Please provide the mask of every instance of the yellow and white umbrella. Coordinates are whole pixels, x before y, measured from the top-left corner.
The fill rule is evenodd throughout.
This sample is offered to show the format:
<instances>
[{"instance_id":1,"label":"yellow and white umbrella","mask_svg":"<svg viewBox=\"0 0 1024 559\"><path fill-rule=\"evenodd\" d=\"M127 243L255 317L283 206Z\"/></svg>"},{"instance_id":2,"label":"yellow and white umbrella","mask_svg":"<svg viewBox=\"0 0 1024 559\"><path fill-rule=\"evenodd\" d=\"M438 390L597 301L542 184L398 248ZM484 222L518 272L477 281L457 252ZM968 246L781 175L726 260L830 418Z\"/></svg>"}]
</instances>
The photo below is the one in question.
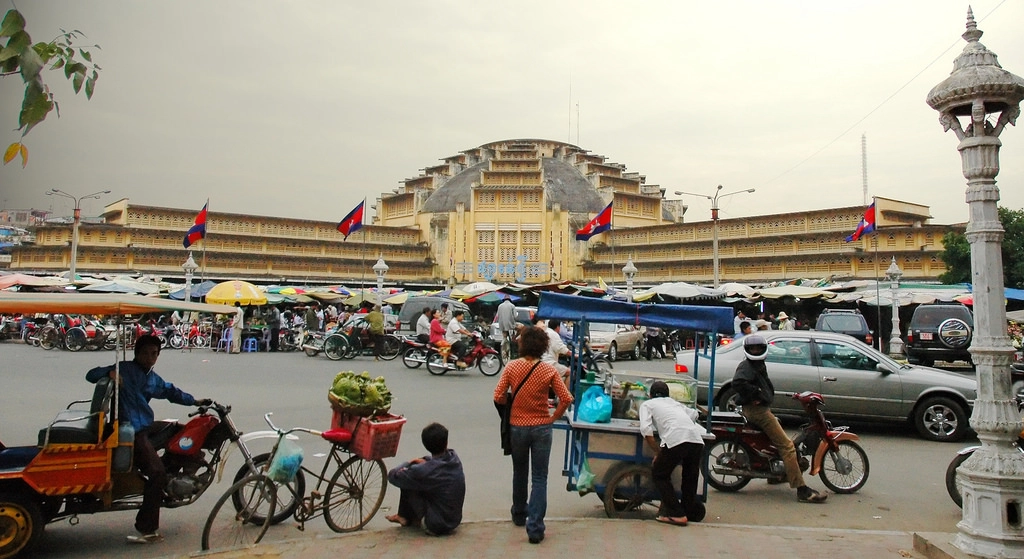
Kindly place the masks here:
<instances>
[{"instance_id":1,"label":"yellow and white umbrella","mask_svg":"<svg viewBox=\"0 0 1024 559\"><path fill-rule=\"evenodd\" d=\"M256 286L248 282L237 280L231 280L216 285L206 294L206 303L216 304L233 305L237 303L243 306L254 305L263 305L267 303L266 295Z\"/></svg>"}]
</instances>

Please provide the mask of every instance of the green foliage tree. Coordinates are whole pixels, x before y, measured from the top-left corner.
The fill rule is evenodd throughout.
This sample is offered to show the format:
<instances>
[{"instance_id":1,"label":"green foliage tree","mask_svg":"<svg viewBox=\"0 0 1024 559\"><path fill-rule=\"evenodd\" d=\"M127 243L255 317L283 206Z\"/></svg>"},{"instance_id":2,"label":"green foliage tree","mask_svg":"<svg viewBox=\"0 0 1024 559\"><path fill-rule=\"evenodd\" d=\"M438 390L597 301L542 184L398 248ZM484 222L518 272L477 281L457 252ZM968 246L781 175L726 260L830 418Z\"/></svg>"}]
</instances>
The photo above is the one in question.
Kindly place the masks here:
<instances>
[{"instance_id":1,"label":"green foliage tree","mask_svg":"<svg viewBox=\"0 0 1024 559\"><path fill-rule=\"evenodd\" d=\"M1013 210L999 206L998 211L1000 221L1005 233L1002 243L1003 279L1005 286L1024 289L1024 210ZM970 252L970 247L965 234L957 232L947 232L942 239L944 247L941 257L948 270L938 278L945 284L972 283Z\"/></svg>"},{"instance_id":2,"label":"green foliage tree","mask_svg":"<svg viewBox=\"0 0 1024 559\"><path fill-rule=\"evenodd\" d=\"M28 160L28 150L23 141L25 136L38 124L45 120L50 112L55 110L59 118L59 106L49 88L43 80L43 68L49 64L49 70L63 69L65 78L71 80L76 95L84 88L86 97L91 99L101 68L93 62L90 51L73 45L74 41L86 37L78 30L68 31L61 29L61 34L51 41L32 44L31 36L25 30L26 19L16 10L12 9L7 12L0 26L0 41L7 39L6 43L0 51L0 76L6 77L20 74L26 88L19 117L20 141L12 143L5 151L3 160L5 165L20 155L24 168ZM99 49L98 44L90 47ZM76 54L82 58L78 61Z\"/></svg>"}]
</instances>

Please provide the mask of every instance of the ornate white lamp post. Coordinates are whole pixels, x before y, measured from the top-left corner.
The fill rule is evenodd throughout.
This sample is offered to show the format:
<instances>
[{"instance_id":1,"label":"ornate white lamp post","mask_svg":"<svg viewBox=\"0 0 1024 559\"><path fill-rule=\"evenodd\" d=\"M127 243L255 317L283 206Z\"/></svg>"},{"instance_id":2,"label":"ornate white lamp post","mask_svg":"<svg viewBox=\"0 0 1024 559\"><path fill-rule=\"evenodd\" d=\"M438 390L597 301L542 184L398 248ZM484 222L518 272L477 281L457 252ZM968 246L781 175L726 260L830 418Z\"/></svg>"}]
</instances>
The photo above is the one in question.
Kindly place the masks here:
<instances>
[{"instance_id":1,"label":"ornate white lamp post","mask_svg":"<svg viewBox=\"0 0 1024 559\"><path fill-rule=\"evenodd\" d=\"M720 284L719 279L719 255L718 232L718 215L719 207L718 203L719 199L736 194L743 193L751 193L756 192L754 188L736 191L721 195L722 185L718 185L715 194L712 196L681 191L675 191L675 195L686 195L702 197L711 200L712 204L711 206L713 226L713 270L714 288L718 288Z\"/></svg>"},{"instance_id":2,"label":"ornate white lamp post","mask_svg":"<svg viewBox=\"0 0 1024 559\"><path fill-rule=\"evenodd\" d=\"M372 268L377 278L377 305L382 305L382 293L384 276L389 269L381 254L378 260Z\"/></svg>"},{"instance_id":3,"label":"ornate white lamp post","mask_svg":"<svg viewBox=\"0 0 1024 559\"><path fill-rule=\"evenodd\" d=\"M890 264L885 273L890 280L890 288L892 296L892 331L889 346L889 355L898 358L902 357L904 346L900 335L899 316L899 301L897 295L897 290L899 286L899 281L903 273L897 264L894 255Z\"/></svg>"},{"instance_id":4,"label":"ornate white lamp post","mask_svg":"<svg viewBox=\"0 0 1024 559\"><path fill-rule=\"evenodd\" d=\"M56 195L74 200L72 241L70 260L70 280L75 282L76 276L77 251L78 245L80 217L80 204L82 200L93 198L98 200L101 195L110 193L110 190L106 190L79 197L76 197L62 190L54 188L45 193L48 195Z\"/></svg>"},{"instance_id":5,"label":"ornate white lamp post","mask_svg":"<svg viewBox=\"0 0 1024 559\"><path fill-rule=\"evenodd\" d=\"M627 302L633 302L633 280L638 270L633 263L630 255L627 260L626 265L621 269L624 275L626 280L627 289L626 294Z\"/></svg>"},{"instance_id":6,"label":"ornate white lamp post","mask_svg":"<svg viewBox=\"0 0 1024 559\"><path fill-rule=\"evenodd\" d=\"M193 276L195 272L199 267L194 260L190 250L188 258L182 266L185 273L185 288L184 299L187 303L191 301L191 292Z\"/></svg>"},{"instance_id":7,"label":"ornate white lamp post","mask_svg":"<svg viewBox=\"0 0 1024 559\"><path fill-rule=\"evenodd\" d=\"M970 554L991 557L1024 557L1024 456L1012 446L1023 426L1011 393L1010 368L1014 351L1006 330L1001 243L1004 233L996 211L999 193L995 178L999 171L999 136L1007 124L1014 124L1020 113L1019 103L1024 97L1024 79L1001 68L995 55L979 42L982 32L978 29L972 12L968 9L966 31L962 36L967 44L955 61L951 75L928 93L927 103L941 114L939 119L945 131L953 130L960 142L957 148L961 155L963 176L967 179L966 201L969 207L969 219L966 234L971 250L975 332L970 352L977 369L978 392L970 422L983 446L957 470L963 496L962 518L953 545ZM961 123L960 118L966 118L966 127Z\"/></svg>"}]
</instances>

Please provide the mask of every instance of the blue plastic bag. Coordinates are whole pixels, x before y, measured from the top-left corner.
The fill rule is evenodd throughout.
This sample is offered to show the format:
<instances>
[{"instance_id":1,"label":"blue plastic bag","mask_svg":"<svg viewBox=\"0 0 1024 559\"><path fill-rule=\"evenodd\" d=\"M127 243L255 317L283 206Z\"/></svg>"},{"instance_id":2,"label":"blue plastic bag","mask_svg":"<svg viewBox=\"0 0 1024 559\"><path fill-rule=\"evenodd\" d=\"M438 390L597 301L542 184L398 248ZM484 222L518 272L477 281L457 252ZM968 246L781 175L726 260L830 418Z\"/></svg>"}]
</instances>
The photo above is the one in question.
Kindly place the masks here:
<instances>
[{"instance_id":1,"label":"blue plastic bag","mask_svg":"<svg viewBox=\"0 0 1024 559\"><path fill-rule=\"evenodd\" d=\"M583 394L577 416L580 420L593 423L597 423L610 422L612 410L612 400L610 396L604 393L602 386L592 386Z\"/></svg>"},{"instance_id":2,"label":"blue plastic bag","mask_svg":"<svg viewBox=\"0 0 1024 559\"><path fill-rule=\"evenodd\" d=\"M290 483L295 476L303 460L303 450L298 444L286 438L280 441L279 445L269 469L267 475L273 482L281 484Z\"/></svg>"}]
</instances>

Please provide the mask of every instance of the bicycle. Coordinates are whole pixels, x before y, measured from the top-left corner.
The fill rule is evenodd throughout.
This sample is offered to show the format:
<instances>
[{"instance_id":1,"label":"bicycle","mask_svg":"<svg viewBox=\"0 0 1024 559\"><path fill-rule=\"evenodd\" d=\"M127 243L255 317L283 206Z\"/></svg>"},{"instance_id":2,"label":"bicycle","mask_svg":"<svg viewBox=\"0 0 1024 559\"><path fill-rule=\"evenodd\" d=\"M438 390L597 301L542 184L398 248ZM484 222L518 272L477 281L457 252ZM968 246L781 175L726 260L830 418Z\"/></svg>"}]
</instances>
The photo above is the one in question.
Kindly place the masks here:
<instances>
[{"instance_id":1,"label":"bicycle","mask_svg":"<svg viewBox=\"0 0 1024 559\"><path fill-rule=\"evenodd\" d=\"M354 454L350 448L354 431L343 428L336 428L325 431L296 427L286 430L278 428L271 420L272 413L267 413L264 420L277 435L278 440L260 472L248 475L238 480L219 498L205 524L202 537L202 550L241 546L254 546L263 540L274 518L280 517L276 512L279 498L290 498L295 510L291 514L298 523L298 530L303 530L306 522L314 519L322 514L329 528L338 533L355 531L366 525L379 509L383 501L387 487L385 466L381 459L368 460ZM332 444L319 474L301 465L287 484L278 484L268 476L269 469L280 448L280 442L294 432L302 432L318 436ZM305 478L307 474L317 480L315 488L307 493L305 487ZM328 469L333 463L336 469L328 481ZM320 491L326 483L326 491Z\"/></svg>"}]
</instances>

